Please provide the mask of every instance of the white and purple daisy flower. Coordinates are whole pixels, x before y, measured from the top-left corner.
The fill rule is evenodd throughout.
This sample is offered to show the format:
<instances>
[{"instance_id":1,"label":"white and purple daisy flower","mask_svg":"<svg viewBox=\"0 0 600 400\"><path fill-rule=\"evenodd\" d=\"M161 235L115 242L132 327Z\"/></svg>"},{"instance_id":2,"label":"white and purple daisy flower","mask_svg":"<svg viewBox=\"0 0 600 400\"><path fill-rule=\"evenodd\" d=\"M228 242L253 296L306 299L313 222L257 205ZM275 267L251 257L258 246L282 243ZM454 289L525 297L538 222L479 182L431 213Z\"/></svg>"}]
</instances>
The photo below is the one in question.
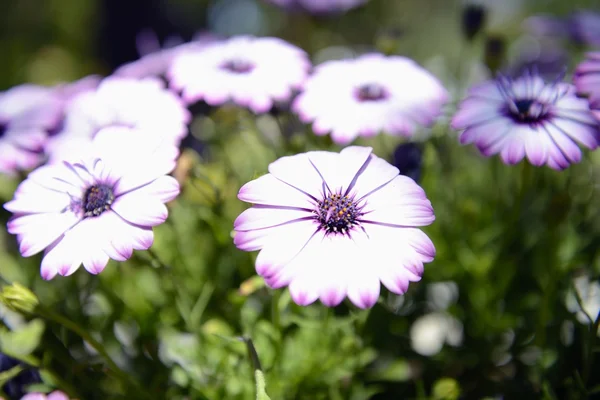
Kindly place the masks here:
<instances>
[{"instance_id":1,"label":"white and purple daisy flower","mask_svg":"<svg viewBox=\"0 0 600 400\"><path fill-rule=\"evenodd\" d=\"M319 299L326 306L337 306L346 296L359 308L371 308L379 298L381 281L392 293L401 294L406 292L410 282L419 281L423 272L423 264L432 261L435 255L434 243L418 227L431 224L435 219L432 207L422 188L408 177L400 175L398 169L372 154L372 148L351 146L339 153L316 151L281 158L269 165L269 173L244 185L239 191L238 198L255 205L242 213L234 223L235 234L234 242L239 249L247 251L261 250L256 259L256 269L270 287L279 288L288 285L292 299L299 305L307 305Z\"/></svg>"},{"instance_id":2,"label":"white and purple daisy flower","mask_svg":"<svg viewBox=\"0 0 600 400\"><path fill-rule=\"evenodd\" d=\"M598 48L600 45L600 13L587 10L579 10L574 12L569 16L567 28L572 39L577 43Z\"/></svg>"},{"instance_id":3,"label":"white and purple daisy flower","mask_svg":"<svg viewBox=\"0 0 600 400\"><path fill-rule=\"evenodd\" d=\"M21 396L21 400L69 400L69 398L64 392L56 390L48 394L41 393L37 392L29 393L22 397Z\"/></svg>"},{"instance_id":4,"label":"white and purple daisy flower","mask_svg":"<svg viewBox=\"0 0 600 400\"><path fill-rule=\"evenodd\" d=\"M276 102L288 102L295 90L300 89L310 71L311 65L306 52L280 39L268 37L260 38L248 36L238 36L198 49L181 52L174 60L168 74L171 86L178 91L182 91L182 97L187 104L202 100L213 107L231 101L240 106L248 108L256 113L268 112Z\"/></svg>"},{"instance_id":5,"label":"white and purple daisy flower","mask_svg":"<svg viewBox=\"0 0 600 400\"><path fill-rule=\"evenodd\" d=\"M123 126L143 131L148 137L148 141L169 138L172 145L176 147L187 133L187 124L192 116L176 95L164 88L164 84L157 78L136 79L117 77L110 77L103 80L95 91L87 91L73 98L66 108L63 129L49 141L45 149L49 156L51 163L75 159L79 153L89 151L92 139L98 132L107 127Z\"/></svg>"},{"instance_id":6,"label":"white and purple daisy flower","mask_svg":"<svg viewBox=\"0 0 600 400\"><path fill-rule=\"evenodd\" d=\"M64 102L64 107L74 98L83 93L95 90L98 86L102 80L102 77L98 75L89 75L73 82L69 82L63 83L57 85L53 88L55 92Z\"/></svg>"},{"instance_id":7,"label":"white and purple daisy flower","mask_svg":"<svg viewBox=\"0 0 600 400\"><path fill-rule=\"evenodd\" d=\"M586 55L586 60L585 60L577 66L574 76L574 82L578 93L589 97L590 106L597 117L600 121L600 52L591 52Z\"/></svg>"},{"instance_id":8,"label":"white and purple daisy flower","mask_svg":"<svg viewBox=\"0 0 600 400\"><path fill-rule=\"evenodd\" d=\"M179 185L175 179L166 175L175 168L176 148L149 142L145 133L124 127L108 127L98 133L92 143L92 153L85 155L76 162L65 162L43 166L35 170L19 185L12 200L3 207L14 214L7 226L9 233L16 235L22 256L29 257L45 249L41 267L41 274L44 279L51 279L57 274L65 276L74 273L82 263L87 271L95 275L104 269L110 258L121 262L130 258L134 249L141 250L148 249L153 243L153 227L164 222L168 214L165 203L175 198L179 192Z\"/></svg>"},{"instance_id":9,"label":"white and purple daisy flower","mask_svg":"<svg viewBox=\"0 0 600 400\"><path fill-rule=\"evenodd\" d=\"M218 40L216 36L208 33L200 33L194 36L190 42L185 43L179 38L173 37L165 41L162 47L155 33L151 32L142 32L137 38L137 47L140 58L137 60L123 65L116 70L113 75L138 79L155 76L164 76L167 72L174 58L180 53L187 50L200 49Z\"/></svg>"},{"instance_id":10,"label":"white and purple daisy flower","mask_svg":"<svg viewBox=\"0 0 600 400\"><path fill-rule=\"evenodd\" d=\"M523 24L525 28L535 36L548 37L556 39L567 39L577 44L587 46L596 47L600 47L600 14L589 10L578 10L565 17L558 17L546 14L538 15L527 18Z\"/></svg>"},{"instance_id":11,"label":"white and purple daisy flower","mask_svg":"<svg viewBox=\"0 0 600 400\"><path fill-rule=\"evenodd\" d=\"M320 14L327 14L344 12L364 4L369 0L265 0L268 2L283 8L293 10L302 10L309 13Z\"/></svg>"},{"instance_id":12,"label":"white and purple daisy flower","mask_svg":"<svg viewBox=\"0 0 600 400\"><path fill-rule=\"evenodd\" d=\"M20 170L27 170L38 165L43 160L43 149L48 137L48 133L59 125L62 118L63 100L53 88L24 84L0 93L0 174L13 174Z\"/></svg>"},{"instance_id":13,"label":"white and purple daisy flower","mask_svg":"<svg viewBox=\"0 0 600 400\"><path fill-rule=\"evenodd\" d=\"M590 150L597 148L600 142L600 129L588 107L587 100L576 97L575 86L557 80L548 84L538 76L529 72L516 79L501 77L494 81L488 81L469 90L469 95L462 102L452 120L451 124L454 129L461 130L460 141L462 145L474 143L483 155L490 156L499 153L503 161L508 164L516 164L526 157L535 167L545 164L554 169L561 170L581 160L582 154L577 142Z\"/></svg>"},{"instance_id":14,"label":"white and purple daisy flower","mask_svg":"<svg viewBox=\"0 0 600 400\"><path fill-rule=\"evenodd\" d=\"M430 126L442 112L442 107L448 99L448 93L436 78L410 59L399 56L386 56L379 54L368 54L352 60L339 60L326 62L316 67L313 74L304 85L304 91L295 99L292 108L304 123L313 123L312 127L315 134L322 135L330 133L333 141L339 144L348 144L359 136L372 137L381 132L394 135L412 136L420 125Z\"/></svg>"}]
</instances>

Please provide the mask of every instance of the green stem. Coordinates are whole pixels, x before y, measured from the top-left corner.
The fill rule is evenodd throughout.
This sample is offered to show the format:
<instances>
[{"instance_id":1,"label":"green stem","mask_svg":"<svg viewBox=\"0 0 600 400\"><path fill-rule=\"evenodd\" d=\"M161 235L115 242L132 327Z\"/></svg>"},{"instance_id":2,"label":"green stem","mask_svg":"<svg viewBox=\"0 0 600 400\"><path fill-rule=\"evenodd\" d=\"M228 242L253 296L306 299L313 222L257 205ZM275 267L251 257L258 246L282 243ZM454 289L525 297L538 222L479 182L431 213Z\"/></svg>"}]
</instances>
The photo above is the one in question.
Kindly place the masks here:
<instances>
[{"instance_id":1,"label":"green stem","mask_svg":"<svg viewBox=\"0 0 600 400\"><path fill-rule=\"evenodd\" d=\"M110 356L102 344L95 339L86 331L74 322L61 315L43 307L39 306L36 309L36 313L47 319L55 322L79 336L104 358L109 368L115 376L125 384L134 388L146 398L152 398L149 393L146 393L142 386L131 378L127 373L120 369Z\"/></svg>"},{"instance_id":2,"label":"green stem","mask_svg":"<svg viewBox=\"0 0 600 400\"><path fill-rule=\"evenodd\" d=\"M281 290L274 290L272 298L271 307L271 315L272 323L276 331L281 335L281 322L280 317L279 304L281 296Z\"/></svg>"},{"instance_id":3,"label":"green stem","mask_svg":"<svg viewBox=\"0 0 600 400\"><path fill-rule=\"evenodd\" d=\"M154 250L151 247L146 250L152 259L152 261L159 265L162 268L166 270L170 270L172 268L171 267L162 261L158 256Z\"/></svg>"},{"instance_id":4,"label":"green stem","mask_svg":"<svg viewBox=\"0 0 600 400\"><path fill-rule=\"evenodd\" d=\"M252 366L253 371L257 370L262 371L262 367L256 350L251 339L252 338L246 337L245 336L244 341L246 344L247 349L249 358Z\"/></svg>"},{"instance_id":5,"label":"green stem","mask_svg":"<svg viewBox=\"0 0 600 400\"><path fill-rule=\"evenodd\" d=\"M275 356L273 361L274 365L279 366L281 361L282 345L282 340L283 334L281 324L281 314L279 309L279 305L281 297L281 289L277 290L274 290L271 303L271 317L272 323L274 328L277 333L277 340L276 347Z\"/></svg>"},{"instance_id":6,"label":"green stem","mask_svg":"<svg viewBox=\"0 0 600 400\"><path fill-rule=\"evenodd\" d=\"M216 186L208 176L202 172L198 165L192 169L192 176L206 183L211 189L214 195L214 199L208 197L208 195L199 187L197 185L193 179L191 182L192 186L212 203L218 204L222 202L222 197L220 189Z\"/></svg>"},{"instance_id":7,"label":"green stem","mask_svg":"<svg viewBox=\"0 0 600 400\"><path fill-rule=\"evenodd\" d=\"M582 377L584 383L587 384L589 377L590 371L594 361L594 346L596 341L597 335L598 330L600 326L600 310L597 315L589 333L588 341L586 363L585 361Z\"/></svg>"},{"instance_id":8,"label":"green stem","mask_svg":"<svg viewBox=\"0 0 600 400\"><path fill-rule=\"evenodd\" d=\"M326 333L329 331L330 325L331 315L333 311L333 309L329 307L325 307L324 310L325 314L323 320L323 332Z\"/></svg>"}]
</instances>

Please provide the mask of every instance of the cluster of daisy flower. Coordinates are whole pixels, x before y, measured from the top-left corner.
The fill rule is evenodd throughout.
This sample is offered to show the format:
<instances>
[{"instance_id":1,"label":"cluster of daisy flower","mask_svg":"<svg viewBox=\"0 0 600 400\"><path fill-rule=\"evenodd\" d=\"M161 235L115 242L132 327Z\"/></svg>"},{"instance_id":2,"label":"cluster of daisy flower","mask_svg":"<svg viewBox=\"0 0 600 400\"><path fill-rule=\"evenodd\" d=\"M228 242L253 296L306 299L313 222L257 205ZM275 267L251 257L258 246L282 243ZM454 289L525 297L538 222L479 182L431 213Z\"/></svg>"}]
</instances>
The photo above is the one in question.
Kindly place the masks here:
<instances>
[{"instance_id":1,"label":"cluster of daisy flower","mask_svg":"<svg viewBox=\"0 0 600 400\"><path fill-rule=\"evenodd\" d=\"M174 169L191 117L188 106L200 101L216 107L230 102L260 115L276 107L288 107L318 135L330 134L335 144L348 145L358 137L372 137L382 132L410 138L422 127L432 126L442 114L450 95L438 79L409 58L370 53L352 59L328 61L313 67L306 52L278 38L242 36L224 39L202 34L190 42L162 48L151 38L140 41L142 57L103 79L93 77L71 84L48 88L26 84L0 94L0 173L13 173L40 166L27 176L5 208L14 214L7 227L17 238L22 256L29 257L44 250L40 273L46 279L71 274L81 265L93 275L102 271L110 259L124 261L131 257L133 250L146 250L153 244L153 227L165 221L169 212L165 205L179 194L179 183L168 174ZM333 307L347 297L358 307L369 308L378 300L381 282L391 293L404 294L410 282L419 281L425 263L431 262L436 254L433 243L419 228L434 222L433 208L421 186L365 147L348 146L339 153L316 151L284 157L270 164L267 174L242 186L238 198L253 205L234 221L236 247L246 251L259 251L255 268L272 289L287 286L295 303L306 305L318 300ZM546 82L532 71L516 78L501 77L472 88L451 121L463 144L473 143L485 156L497 154L507 163L514 164L526 157L533 164L562 169L582 158L578 144L594 150L600 142L598 118L590 108L600 108L600 55L594 53L577 69L576 86L560 80Z\"/></svg>"}]
</instances>

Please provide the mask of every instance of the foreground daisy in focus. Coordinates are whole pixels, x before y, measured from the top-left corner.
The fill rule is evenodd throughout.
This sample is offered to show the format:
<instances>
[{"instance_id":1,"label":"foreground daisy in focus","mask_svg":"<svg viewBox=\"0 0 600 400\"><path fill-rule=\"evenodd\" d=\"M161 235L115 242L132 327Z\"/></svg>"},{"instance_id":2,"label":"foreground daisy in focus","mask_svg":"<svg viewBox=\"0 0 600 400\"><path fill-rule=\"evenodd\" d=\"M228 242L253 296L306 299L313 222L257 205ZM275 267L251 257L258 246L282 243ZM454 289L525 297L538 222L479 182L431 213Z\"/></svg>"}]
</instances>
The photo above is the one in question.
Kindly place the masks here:
<instances>
[{"instance_id":1,"label":"foreground daisy in focus","mask_svg":"<svg viewBox=\"0 0 600 400\"><path fill-rule=\"evenodd\" d=\"M237 197L254 205L239 216L234 223L236 247L246 251L260 250L256 260L256 269L270 287L279 288L288 285L293 301L300 305L307 305L319 299L327 306L337 306L346 296L359 308L372 308L380 295L380 281L393 293L404 294L410 282L419 281L423 272L423 264L434 260L435 250L433 243L418 227L431 224L435 219L432 207L423 190L410 178L399 175L399 170L372 154L372 149L365 147L348 147L340 153L317 151L282 158L269 165L269 173L242 186Z\"/></svg>"},{"instance_id":2,"label":"foreground daisy in focus","mask_svg":"<svg viewBox=\"0 0 600 400\"><path fill-rule=\"evenodd\" d=\"M554 169L560 170L580 161L582 156L578 143L591 150L596 149L600 142L600 128L589 109L587 100L577 97L573 85L558 81L547 83L540 77L534 74L527 73L514 80L502 76L497 81L489 81L470 89L468 97L462 102L452 121L452 128L462 131L459 141L463 144L474 143L484 156L489 156L500 153L502 160L508 164L516 164L525 157L534 165L539 166L545 164Z\"/></svg>"},{"instance_id":3,"label":"foreground daisy in focus","mask_svg":"<svg viewBox=\"0 0 600 400\"><path fill-rule=\"evenodd\" d=\"M34 171L17 188L13 200L5 204L4 208L15 215L7 224L8 232L17 236L20 252L25 258L45 250L41 266L41 274L44 279L51 279L57 274L70 275L82 264L92 275L101 272L111 258L118 261L123 261L131 257L132 251L148 249L153 243L152 227L160 224L166 220L168 213L165 203L175 198L179 192L179 185L175 179L165 175L174 169L177 152L174 147L162 145L146 140L143 133L124 127L103 128L91 143L93 152L76 162L64 162L41 167Z\"/></svg>"},{"instance_id":4,"label":"foreground daisy in focus","mask_svg":"<svg viewBox=\"0 0 600 400\"><path fill-rule=\"evenodd\" d=\"M248 36L238 36L201 48L189 49L176 56L168 73L171 86L178 91L182 91L182 97L188 104L202 100L213 106L221 105L229 101L258 113L268 112L276 102L288 102L294 91L300 89L308 74L311 64L306 53L302 50L278 38L259 38Z\"/></svg>"},{"instance_id":5,"label":"foreground daisy in focus","mask_svg":"<svg viewBox=\"0 0 600 400\"><path fill-rule=\"evenodd\" d=\"M339 60L326 62L316 67L314 73L307 81L302 92L293 103L293 109L304 123L312 123L313 130L318 136L330 133L333 141L339 144L351 143L358 136L372 137L381 132L393 135L412 136L420 125L431 125L441 113L441 109L448 98L448 93L436 78L410 59L399 56L388 57L378 54L368 54L353 60Z\"/></svg>"}]
</instances>

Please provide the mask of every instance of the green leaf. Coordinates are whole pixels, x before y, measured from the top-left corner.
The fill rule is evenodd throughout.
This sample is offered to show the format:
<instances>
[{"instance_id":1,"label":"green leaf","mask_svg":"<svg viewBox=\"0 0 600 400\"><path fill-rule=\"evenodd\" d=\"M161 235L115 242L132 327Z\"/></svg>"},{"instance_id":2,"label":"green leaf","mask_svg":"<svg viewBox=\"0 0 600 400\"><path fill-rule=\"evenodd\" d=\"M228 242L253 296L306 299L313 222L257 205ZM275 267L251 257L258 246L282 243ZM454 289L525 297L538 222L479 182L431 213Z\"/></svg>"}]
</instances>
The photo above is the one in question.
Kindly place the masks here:
<instances>
[{"instance_id":1,"label":"green leaf","mask_svg":"<svg viewBox=\"0 0 600 400\"><path fill-rule=\"evenodd\" d=\"M400 382L409 380L412 376L411 368L408 362L404 360L399 360L390 364L386 367L379 370L372 374L373 379L385 381Z\"/></svg>"},{"instance_id":2,"label":"green leaf","mask_svg":"<svg viewBox=\"0 0 600 400\"><path fill-rule=\"evenodd\" d=\"M588 394L590 395L600 393L600 385L598 385L589 390Z\"/></svg>"},{"instance_id":3,"label":"green leaf","mask_svg":"<svg viewBox=\"0 0 600 400\"><path fill-rule=\"evenodd\" d=\"M0 330L0 352L17 357L25 356L31 354L38 346L45 328L44 322L40 319L35 319L30 322L18 330L12 331L5 329Z\"/></svg>"},{"instance_id":4,"label":"green leaf","mask_svg":"<svg viewBox=\"0 0 600 400\"><path fill-rule=\"evenodd\" d=\"M6 371L1 372L0 375L0 388L4 386L7 382L14 378L19 374L25 369L23 366L19 365L16 366Z\"/></svg>"},{"instance_id":5,"label":"green leaf","mask_svg":"<svg viewBox=\"0 0 600 400\"><path fill-rule=\"evenodd\" d=\"M435 383L433 387L433 399L440 400L456 400L460 395L460 388L459 383L455 380L451 378L442 378Z\"/></svg>"}]
</instances>

